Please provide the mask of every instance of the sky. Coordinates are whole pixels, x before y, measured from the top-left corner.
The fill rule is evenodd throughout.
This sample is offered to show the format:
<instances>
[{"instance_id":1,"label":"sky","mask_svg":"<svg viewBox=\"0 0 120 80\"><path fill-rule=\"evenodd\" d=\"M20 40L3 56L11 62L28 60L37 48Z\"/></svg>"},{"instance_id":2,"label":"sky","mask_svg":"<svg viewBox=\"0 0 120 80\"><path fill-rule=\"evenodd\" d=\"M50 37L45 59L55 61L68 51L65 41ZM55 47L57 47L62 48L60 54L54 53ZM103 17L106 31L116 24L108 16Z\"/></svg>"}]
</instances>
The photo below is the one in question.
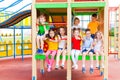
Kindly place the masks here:
<instances>
[{"instance_id":1,"label":"sky","mask_svg":"<svg viewBox=\"0 0 120 80\"><path fill-rule=\"evenodd\" d=\"M17 1L17 2L21 2L16 5L12 7L6 9L6 11L10 11L14 12L20 9L26 5L32 3L32 0L0 0L0 11L2 7L3 8L7 7L13 3ZM114 7L120 5L120 0L107 0L109 1L109 5L110 7ZM31 5L30 5L26 7L21 10L26 10L31 9ZM1 5L2 5L2 6L1 7Z\"/></svg>"}]
</instances>

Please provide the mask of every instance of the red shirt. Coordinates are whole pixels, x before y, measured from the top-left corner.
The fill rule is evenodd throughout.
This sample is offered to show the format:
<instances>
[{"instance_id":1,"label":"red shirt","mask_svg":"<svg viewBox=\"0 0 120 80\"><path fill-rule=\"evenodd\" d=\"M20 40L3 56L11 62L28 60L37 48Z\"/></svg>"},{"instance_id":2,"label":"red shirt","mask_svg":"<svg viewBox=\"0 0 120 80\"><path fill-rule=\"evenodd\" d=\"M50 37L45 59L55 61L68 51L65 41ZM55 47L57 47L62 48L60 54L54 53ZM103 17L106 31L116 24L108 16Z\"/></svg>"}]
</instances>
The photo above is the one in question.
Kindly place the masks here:
<instances>
[{"instance_id":1,"label":"red shirt","mask_svg":"<svg viewBox=\"0 0 120 80\"><path fill-rule=\"evenodd\" d=\"M72 49L80 50L81 48L80 43L81 45L81 40L78 40L74 37L72 37Z\"/></svg>"}]
</instances>

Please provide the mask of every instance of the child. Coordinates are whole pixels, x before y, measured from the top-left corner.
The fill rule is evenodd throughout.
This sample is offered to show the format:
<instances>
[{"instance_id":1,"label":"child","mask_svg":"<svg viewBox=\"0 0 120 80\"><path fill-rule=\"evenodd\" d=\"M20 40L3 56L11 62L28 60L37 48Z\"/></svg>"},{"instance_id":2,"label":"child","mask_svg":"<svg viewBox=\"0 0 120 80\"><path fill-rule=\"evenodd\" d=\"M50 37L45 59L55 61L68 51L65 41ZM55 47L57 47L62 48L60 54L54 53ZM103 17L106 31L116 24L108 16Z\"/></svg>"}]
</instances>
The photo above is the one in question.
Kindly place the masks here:
<instances>
[{"instance_id":1,"label":"child","mask_svg":"<svg viewBox=\"0 0 120 80\"><path fill-rule=\"evenodd\" d=\"M41 14L39 18L37 20L37 28L38 26L37 31L38 31L37 34L37 49L38 47L37 53L43 53L43 49L44 43L43 39L44 37L48 32L48 31L50 28L47 22L46 23L46 18L44 14ZM40 47L41 47L41 48L40 49Z\"/></svg>"},{"instance_id":2,"label":"child","mask_svg":"<svg viewBox=\"0 0 120 80\"><path fill-rule=\"evenodd\" d=\"M75 28L80 28L79 24L80 22L79 18L75 17L74 22L74 26L73 24L72 29Z\"/></svg>"},{"instance_id":3,"label":"child","mask_svg":"<svg viewBox=\"0 0 120 80\"><path fill-rule=\"evenodd\" d=\"M62 63L60 67L61 67L62 70L64 67L65 60L67 49L66 51L67 41L67 32L65 27L60 27L59 30L59 45L57 55L56 61L56 65L55 69L57 70L59 67L59 60L61 53L62 55Z\"/></svg>"},{"instance_id":4,"label":"child","mask_svg":"<svg viewBox=\"0 0 120 80\"><path fill-rule=\"evenodd\" d=\"M91 37L90 29L86 29L85 31L86 35L83 40L82 55L83 53L82 60L82 72L85 73L86 72L85 65L85 58L88 53L90 56L91 65L90 66L90 73L93 73L93 57L94 51L92 46L93 40Z\"/></svg>"},{"instance_id":5,"label":"child","mask_svg":"<svg viewBox=\"0 0 120 80\"><path fill-rule=\"evenodd\" d=\"M102 32L98 31L99 32L96 32L94 41L93 46L94 44L94 51L96 54L96 59L97 63L96 65L97 69L99 66L98 55L101 55L102 57L102 65L101 65L103 69L104 67L103 62L104 64L104 59L103 46L103 36Z\"/></svg>"},{"instance_id":6,"label":"child","mask_svg":"<svg viewBox=\"0 0 120 80\"><path fill-rule=\"evenodd\" d=\"M99 30L100 22L97 21L97 14L92 14L92 18L90 23L88 25L88 29L90 29L91 33L91 37L94 38L95 37L95 33Z\"/></svg>"},{"instance_id":7,"label":"child","mask_svg":"<svg viewBox=\"0 0 120 80\"><path fill-rule=\"evenodd\" d=\"M81 38L80 33L80 29L78 28L73 28L73 32L72 43L72 52L71 53L73 65L72 68L77 69L78 69L78 63L77 65L78 58L78 54L79 56L81 48L80 44L82 39Z\"/></svg>"},{"instance_id":8,"label":"child","mask_svg":"<svg viewBox=\"0 0 120 80\"><path fill-rule=\"evenodd\" d=\"M45 38L49 41L47 41L49 46L48 50L45 55L46 55L46 61L48 65L48 72L52 71L51 70L52 65L54 61L54 56L56 55L58 47L58 38L57 37L54 29L50 29L48 33L47 38ZM48 56L51 55L52 56L50 60Z\"/></svg>"}]
</instances>

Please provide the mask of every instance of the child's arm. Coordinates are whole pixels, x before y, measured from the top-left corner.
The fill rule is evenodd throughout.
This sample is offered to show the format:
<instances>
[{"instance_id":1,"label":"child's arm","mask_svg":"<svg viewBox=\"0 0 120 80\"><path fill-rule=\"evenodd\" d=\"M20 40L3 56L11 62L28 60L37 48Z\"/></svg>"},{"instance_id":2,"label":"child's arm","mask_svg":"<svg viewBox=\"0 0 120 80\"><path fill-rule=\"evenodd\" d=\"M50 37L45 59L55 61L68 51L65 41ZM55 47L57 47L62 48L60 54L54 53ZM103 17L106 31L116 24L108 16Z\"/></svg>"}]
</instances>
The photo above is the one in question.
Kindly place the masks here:
<instances>
[{"instance_id":1,"label":"child's arm","mask_svg":"<svg viewBox=\"0 0 120 80\"><path fill-rule=\"evenodd\" d=\"M60 43L61 40L60 35L58 35L58 40Z\"/></svg>"},{"instance_id":2,"label":"child's arm","mask_svg":"<svg viewBox=\"0 0 120 80\"><path fill-rule=\"evenodd\" d=\"M39 28L39 19L37 19L36 24L36 31L38 32L39 31L38 26Z\"/></svg>"},{"instance_id":3,"label":"child's arm","mask_svg":"<svg viewBox=\"0 0 120 80\"><path fill-rule=\"evenodd\" d=\"M54 39L48 39L53 42L58 42L59 41L57 37L53 40Z\"/></svg>"},{"instance_id":4,"label":"child's arm","mask_svg":"<svg viewBox=\"0 0 120 80\"><path fill-rule=\"evenodd\" d=\"M64 51L67 47L67 41L66 39L66 43L63 49Z\"/></svg>"},{"instance_id":5,"label":"child's arm","mask_svg":"<svg viewBox=\"0 0 120 80\"><path fill-rule=\"evenodd\" d=\"M65 41L65 45L63 49L64 51L67 47L67 40ZM67 39L67 35L66 38Z\"/></svg>"},{"instance_id":6,"label":"child's arm","mask_svg":"<svg viewBox=\"0 0 120 80\"><path fill-rule=\"evenodd\" d=\"M79 36L74 37L78 40L84 40Z\"/></svg>"}]
</instances>

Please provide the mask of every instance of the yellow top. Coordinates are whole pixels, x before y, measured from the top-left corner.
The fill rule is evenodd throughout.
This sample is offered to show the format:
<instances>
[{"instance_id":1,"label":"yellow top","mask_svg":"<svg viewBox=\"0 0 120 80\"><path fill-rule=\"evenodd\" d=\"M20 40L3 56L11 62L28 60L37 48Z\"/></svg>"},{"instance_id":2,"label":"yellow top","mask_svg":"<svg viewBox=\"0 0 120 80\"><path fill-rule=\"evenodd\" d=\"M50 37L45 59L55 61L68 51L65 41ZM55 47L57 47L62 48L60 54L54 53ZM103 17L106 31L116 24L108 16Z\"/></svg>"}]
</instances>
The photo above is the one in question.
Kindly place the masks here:
<instances>
[{"instance_id":1,"label":"yellow top","mask_svg":"<svg viewBox=\"0 0 120 80\"><path fill-rule=\"evenodd\" d=\"M91 34L95 34L98 30L98 26L101 24L97 21L93 22L92 20L88 25L88 27L91 31Z\"/></svg>"},{"instance_id":2,"label":"yellow top","mask_svg":"<svg viewBox=\"0 0 120 80\"><path fill-rule=\"evenodd\" d=\"M48 46L48 50L58 50L58 42L54 42L49 40L47 41L49 48ZM55 40L57 40L57 37L55 37Z\"/></svg>"}]
</instances>

